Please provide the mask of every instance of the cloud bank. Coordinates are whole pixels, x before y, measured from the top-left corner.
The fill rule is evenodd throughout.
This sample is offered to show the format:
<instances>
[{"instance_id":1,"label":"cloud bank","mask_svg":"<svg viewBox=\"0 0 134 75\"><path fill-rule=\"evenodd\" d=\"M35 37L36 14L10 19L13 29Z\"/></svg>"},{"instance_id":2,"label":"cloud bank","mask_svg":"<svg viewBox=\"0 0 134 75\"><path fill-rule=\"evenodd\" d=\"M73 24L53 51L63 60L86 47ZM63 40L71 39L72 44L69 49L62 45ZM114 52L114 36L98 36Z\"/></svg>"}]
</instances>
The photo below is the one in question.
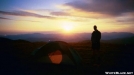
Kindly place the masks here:
<instances>
[{"instance_id":1,"label":"cloud bank","mask_svg":"<svg viewBox=\"0 0 134 75\"><path fill-rule=\"evenodd\" d=\"M39 18L44 18L53 19L55 17L50 16L46 16L35 13L28 12L24 11L16 11L10 12L4 11L0 11L0 14L7 15L20 16L27 16Z\"/></svg>"},{"instance_id":2,"label":"cloud bank","mask_svg":"<svg viewBox=\"0 0 134 75\"><path fill-rule=\"evenodd\" d=\"M108 15L115 16L119 16L123 14L123 13L134 12L134 0L83 0L79 1L81 0L75 1L77 0L70 2L65 4L65 5L73 7L73 8L88 12L95 12Z\"/></svg>"}]
</instances>

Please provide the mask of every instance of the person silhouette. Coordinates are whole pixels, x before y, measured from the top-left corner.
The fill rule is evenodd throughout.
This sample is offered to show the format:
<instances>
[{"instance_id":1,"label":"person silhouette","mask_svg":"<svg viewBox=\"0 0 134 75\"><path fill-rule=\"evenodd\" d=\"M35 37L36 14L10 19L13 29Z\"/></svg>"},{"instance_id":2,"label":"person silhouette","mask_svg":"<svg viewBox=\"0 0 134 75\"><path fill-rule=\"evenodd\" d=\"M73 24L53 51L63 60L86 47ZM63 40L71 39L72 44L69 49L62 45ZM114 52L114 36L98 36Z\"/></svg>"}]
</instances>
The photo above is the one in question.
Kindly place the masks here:
<instances>
[{"instance_id":1,"label":"person silhouette","mask_svg":"<svg viewBox=\"0 0 134 75\"><path fill-rule=\"evenodd\" d=\"M100 42L101 36L101 32L99 31L98 30L96 25L95 24L93 28L95 29L94 30L91 37L92 47L93 52L93 56L95 60L95 63L98 64L100 63L99 59L100 61L100 52L99 54L100 50Z\"/></svg>"}]
</instances>

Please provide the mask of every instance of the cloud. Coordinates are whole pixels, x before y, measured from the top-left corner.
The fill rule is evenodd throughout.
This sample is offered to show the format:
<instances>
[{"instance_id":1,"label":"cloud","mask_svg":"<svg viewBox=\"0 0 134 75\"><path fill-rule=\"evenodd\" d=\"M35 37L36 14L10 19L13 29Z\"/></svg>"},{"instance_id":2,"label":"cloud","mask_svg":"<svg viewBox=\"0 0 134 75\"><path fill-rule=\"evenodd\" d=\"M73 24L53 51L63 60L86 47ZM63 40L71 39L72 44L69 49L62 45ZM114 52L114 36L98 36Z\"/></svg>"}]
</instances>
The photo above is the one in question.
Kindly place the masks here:
<instances>
[{"instance_id":1,"label":"cloud","mask_svg":"<svg viewBox=\"0 0 134 75\"><path fill-rule=\"evenodd\" d=\"M55 17L50 16L46 16L34 13L30 12L22 11L16 11L10 12L4 11L0 11L0 14L7 15L20 16L27 16L40 18L44 18L53 19Z\"/></svg>"},{"instance_id":2,"label":"cloud","mask_svg":"<svg viewBox=\"0 0 134 75\"><path fill-rule=\"evenodd\" d=\"M134 12L129 12L131 13L127 13L123 14L123 16L116 17L116 20L115 18L116 22L120 23L131 24L133 24L134 22Z\"/></svg>"},{"instance_id":3,"label":"cloud","mask_svg":"<svg viewBox=\"0 0 134 75\"><path fill-rule=\"evenodd\" d=\"M70 16L70 14L65 12L61 12L63 11L59 12L52 12L49 14L56 16Z\"/></svg>"},{"instance_id":4,"label":"cloud","mask_svg":"<svg viewBox=\"0 0 134 75\"><path fill-rule=\"evenodd\" d=\"M16 11L12 12L0 11L0 14L7 15L20 16L30 16L39 18L43 18L56 19L58 20L63 19L61 20L65 19L63 20L67 19L65 20L78 21L76 22L80 21L78 22L83 21L81 22L86 21L88 21L86 19L82 17L79 17L72 15L71 16L69 12L59 11L58 12L56 11L51 10L51 12L49 9L49 14L52 16L44 16L39 14L35 14L35 12L31 12L29 9L29 11L23 10L20 11L18 11L14 12ZM36 22L40 22L42 21L37 21L23 20L19 20L7 18L1 17L1 19L4 19L18 21L23 21Z\"/></svg>"},{"instance_id":5,"label":"cloud","mask_svg":"<svg viewBox=\"0 0 134 75\"><path fill-rule=\"evenodd\" d=\"M0 17L0 19L11 20L11 19L3 17Z\"/></svg>"},{"instance_id":6,"label":"cloud","mask_svg":"<svg viewBox=\"0 0 134 75\"><path fill-rule=\"evenodd\" d=\"M112 16L119 16L123 14L123 13L132 12L134 11L134 0L77 0L79 1L74 0L74 1L64 4L71 7L72 7L76 9L81 10L87 12L92 12L99 13Z\"/></svg>"},{"instance_id":7,"label":"cloud","mask_svg":"<svg viewBox=\"0 0 134 75\"><path fill-rule=\"evenodd\" d=\"M0 19L9 20L19 21L23 21L34 22L40 22L41 24L41 21L37 21L29 20L17 20L8 18L2 17L0 17Z\"/></svg>"},{"instance_id":8,"label":"cloud","mask_svg":"<svg viewBox=\"0 0 134 75\"><path fill-rule=\"evenodd\" d=\"M128 19L117 19L116 22L121 23L130 24L134 24L134 18L130 18Z\"/></svg>"}]
</instances>

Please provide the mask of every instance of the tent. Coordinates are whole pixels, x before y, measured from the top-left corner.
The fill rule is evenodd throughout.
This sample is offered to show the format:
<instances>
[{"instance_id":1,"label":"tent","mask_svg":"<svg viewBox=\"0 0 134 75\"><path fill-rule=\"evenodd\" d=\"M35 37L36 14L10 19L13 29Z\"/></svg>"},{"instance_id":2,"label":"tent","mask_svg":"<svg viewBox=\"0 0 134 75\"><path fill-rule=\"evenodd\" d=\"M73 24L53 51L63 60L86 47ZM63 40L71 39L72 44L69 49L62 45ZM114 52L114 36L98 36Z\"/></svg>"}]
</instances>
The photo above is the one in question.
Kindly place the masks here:
<instances>
[{"instance_id":1,"label":"tent","mask_svg":"<svg viewBox=\"0 0 134 75\"><path fill-rule=\"evenodd\" d=\"M32 55L34 56L34 62L41 63L47 63L56 64L60 64L75 65L80 65L82 60L80 56L76 51L77 50L75 50L71 47L70 47L68 43L61 41L52 41L54 42L50 42L41 47L34 51L33 51Z\"/></svg>"}]
</instances>

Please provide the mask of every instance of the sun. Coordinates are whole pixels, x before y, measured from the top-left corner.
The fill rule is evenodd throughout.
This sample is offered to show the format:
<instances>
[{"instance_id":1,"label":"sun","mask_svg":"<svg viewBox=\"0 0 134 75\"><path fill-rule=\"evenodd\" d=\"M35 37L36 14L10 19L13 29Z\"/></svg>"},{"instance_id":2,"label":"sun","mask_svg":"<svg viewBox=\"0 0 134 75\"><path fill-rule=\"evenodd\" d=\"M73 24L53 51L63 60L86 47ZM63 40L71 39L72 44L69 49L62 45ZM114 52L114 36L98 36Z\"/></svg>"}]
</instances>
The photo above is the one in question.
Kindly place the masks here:
<instances>
[{"instance_id":1,"label":"sun","mask_svg":"<svg viewBox=\"0 0 134 75\"><path fill-rule=\"evenodd\" d=\"M73 29L73 24L69 22L67 23L63 23L63 27L62 25L64 31L69 32L71 32Z\"/></svg>"},{"instance_id":2,"label":"sun","mask_svg":"<svg viewBox=\"0 0 134 75\"><path fill-rule=\"evenodd\" d=\"M63 27L65 31L71 31L73 27L70 25L64 25Z\"/></svg>"}]
</instances>

